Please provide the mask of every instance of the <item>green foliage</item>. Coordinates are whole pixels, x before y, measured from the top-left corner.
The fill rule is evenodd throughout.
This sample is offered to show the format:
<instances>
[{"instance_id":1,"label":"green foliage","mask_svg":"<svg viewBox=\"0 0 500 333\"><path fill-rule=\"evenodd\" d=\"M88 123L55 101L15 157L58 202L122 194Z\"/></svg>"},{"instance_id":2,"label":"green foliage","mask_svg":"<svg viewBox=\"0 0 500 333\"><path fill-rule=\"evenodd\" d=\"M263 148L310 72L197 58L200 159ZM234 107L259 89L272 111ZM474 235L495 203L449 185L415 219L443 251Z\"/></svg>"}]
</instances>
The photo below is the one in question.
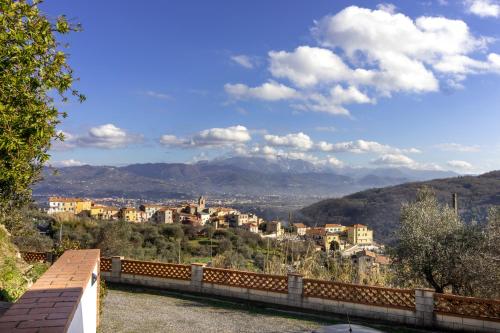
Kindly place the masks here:
<instances>
[{"instance_id":1,"label":"green foliage","mask_svg":"<svg viewBox=\"0 0 500 333\"><path fill-rule=\"evenodd\" d=\"M4 215L0 217L1 222L12 208L20 207L30 199L30 185L37 180L43 165L49 158L48 151L53 139L63 139L62 134L56 132L56 126L66 114L58 110L51 95L58 94L63 102L67 99L66 94L68 91L82 102L85 97L72 88L74 79L72 70L67 63L67 56L61 49L61 45L57 40L56 36L79 30L79 26L71 25L63 15L53 23L39 11L38 5L39 1L17 0L0 0L0 176L0 212Z\"/></svg>"},{"instance_id":2,"label":"green foliage","mask_svg":"<svg viewBox=\"0 0 500 333\"><path fill-rule=\"evenodd\" d=\"M438 292L451 291L455 294L471 296L478 296L495 297L491 291L498 290L498 276L499 269L498 256L493 252L497 247L494 240L496 227L495 216L490 217L489 227L484 229L476 225L467 225L463 223L453 209L439 203L434 193L428 188L423 188L418 193L416 202L402 205L400 227L398 233L398 242L393 251L394 263L399 283L411 286L428 286L433 288ZM489 295L483 290L486 286L491 289Z\"/></svg>"},{"instance_id":3,"label":"green foliage","mask_svg":"<svg viewBox=\"0 0 500 333\"><path fill-rule=\"evenodd\" d=\"M16 259L12 257L6 257L0 265L0 300L12 302L16 300L25 292L26 288L27 281L24 275L24 272L20 270L16 262Z\"/></svg>"}]
</instances>

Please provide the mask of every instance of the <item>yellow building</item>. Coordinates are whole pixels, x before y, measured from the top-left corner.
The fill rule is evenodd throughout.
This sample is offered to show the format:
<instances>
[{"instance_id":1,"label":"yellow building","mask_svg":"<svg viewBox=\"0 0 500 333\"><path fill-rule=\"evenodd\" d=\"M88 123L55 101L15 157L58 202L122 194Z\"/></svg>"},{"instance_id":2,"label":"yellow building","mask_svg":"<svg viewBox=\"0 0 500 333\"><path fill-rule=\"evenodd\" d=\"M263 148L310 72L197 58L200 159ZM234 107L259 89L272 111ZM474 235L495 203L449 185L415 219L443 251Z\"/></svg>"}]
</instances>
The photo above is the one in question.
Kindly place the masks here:
<instances>
[{"instance_id":1,"label":"yellow building","mask_svg":"<svg viewBox=\"0 0 500 333\"><path fill-rule=\"evenodd\" d=\"M325 224L325 226L324 227L327 232L331 233L340 232L344 232L346 229L346 227L340 224Z\"/></svg>"},{"instance_id":2,"label":"yellow building","mask_svg":"<svg viewBox=\"0 0 500 333\"><path fill-rule=\"evenodd\" d=\"M120 209L120 218L128 222L136 222L137 220L137 209L133 208L124 208Z\"/></svg>"},{"instance_id":3,"label":"yellow building","mask_svg":"<svg viewBox=\"0 0 500 333\"><path fill-rule=\"evenodd\" d=\"M88 200L81 199L77 199L75 205L75 214L80 214L80 213L85 211L90 212L92 204L92 201Z\"/></svg>"},{"instance_id":4,"label":"yellow building","mask_svg":"<svg viewBox=\"0 0 500 333\"><path fill-rule=\"evenodd\" d=\"M367 226L360 224L355 224L353 225L348 227L347 230L347 236L348 242L354 245L359 244L372 244L373 242L373 231L369 229L368 228Z\"/></svg>"},{"instance_id":5,"label":"yellow building","mask_svg":"<svg viewBox=\"0 0 500 333\"><path fill-rule=\"evenodd\" d=\"M118 219L119 211L119 209L114 207L105 207L102 212L101 220L113 220Z\"/></svg>"},{"instance_id":6,"label":"yellow building","mask_svg":"<svg viewBox=\"0 0 500 333\"><path fill-rule=\"evenodd\" d=\"M49 201L49 205L48 214L61 213L65 213L78 214L84 211L90 211L92 203L90 200L86 200L78 198L53 197L52 197L50 197L48 201Z\"/></svg>"},{"instance_id":7,"label":"yellow building","mask_svg":"<svg viewBox=\"0 0 500 333\"><path fill-rule=\"evenodd\" d=\"M102 219L102 215L104 210L106 207L106 206L99 205L95 205L91 207L90 212L90 217L96 219Z\"/></svg>"}]
</instances>

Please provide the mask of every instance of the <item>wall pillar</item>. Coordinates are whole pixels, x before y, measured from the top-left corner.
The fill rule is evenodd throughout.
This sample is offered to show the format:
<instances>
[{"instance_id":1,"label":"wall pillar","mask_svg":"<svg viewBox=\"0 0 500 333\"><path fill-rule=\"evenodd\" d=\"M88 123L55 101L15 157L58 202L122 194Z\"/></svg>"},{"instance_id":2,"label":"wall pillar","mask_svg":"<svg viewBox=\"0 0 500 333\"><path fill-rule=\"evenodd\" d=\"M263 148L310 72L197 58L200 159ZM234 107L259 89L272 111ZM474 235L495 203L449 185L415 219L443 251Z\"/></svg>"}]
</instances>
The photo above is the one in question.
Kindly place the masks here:
<instances>
[{"instance_id":1,"label":"wall pillar","mask_svg":"<svg viewBox=\"0 0 500 333\"><path fill-rule=\"evenodd\" d=\"M46 252L45 254L46 262L52 265L54 262L53 253L51 252Z\"/></svg>"},{"instance_id":2,"label":"wall pillar","mask_svg":"<svg viewBox=\"0 0 500 333\"><path fill-rule=\"evenodd\" d=\"M121 256L113 256L111 259L111 281L114 282L120 282L121 276L121 261L125 258Z\"/></svg>"},{"instance_id":3,"label":"wall pillar","mask_svg":"<svg viewBox=\"0 0 500 333\"><path fill-rule=\"evenodd\" d=\"M429 327L433 326L434 322L434 290L430 289L415 289L415 296L416 318L416 323L420 326Z\"/></svg>"},{"instance_id":4,"label":"wall pillar","mask_svg":"<svg viewBox=\"0 0 500 333\"><path fill-rule=\"evenodd\" d=\"M194 263L192 264L191 265L191 281L190 285L194 292L195 291L200 292L202 287L203 275L203 269L205 266L205 264L198 263Z\"/></svg>"},{"instance_id":5,"label":"wall pillar","mask_svg":"<svg viewBox=\"0 0 500 333\"><path fill-rule=\"evenodd\" d=\"M291 306L300 306L302 302L303 286L303 276L299 274L293 273L289 273L288 276L288 304Z\"/></svg>"}]
</instances>

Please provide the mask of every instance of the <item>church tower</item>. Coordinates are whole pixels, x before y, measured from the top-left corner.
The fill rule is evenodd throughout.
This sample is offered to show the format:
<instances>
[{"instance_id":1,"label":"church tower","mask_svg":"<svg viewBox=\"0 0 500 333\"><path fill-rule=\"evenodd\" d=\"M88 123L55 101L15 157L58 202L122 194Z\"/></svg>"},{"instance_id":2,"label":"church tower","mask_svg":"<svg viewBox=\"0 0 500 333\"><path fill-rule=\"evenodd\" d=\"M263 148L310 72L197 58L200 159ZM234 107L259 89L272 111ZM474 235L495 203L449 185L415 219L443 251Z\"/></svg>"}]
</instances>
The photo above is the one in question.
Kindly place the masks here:
<instances>
[{"instance_id":1,"label":"church tower","mask_svg":"<svg viewBox=\"0 0 500 333\"><path fill-rule=\"evenodd\" d=\"M198 210L201 211L205 209L206 204L206 200L204 196L200 196L198 200Z\"/></svg>"}]
</instances>

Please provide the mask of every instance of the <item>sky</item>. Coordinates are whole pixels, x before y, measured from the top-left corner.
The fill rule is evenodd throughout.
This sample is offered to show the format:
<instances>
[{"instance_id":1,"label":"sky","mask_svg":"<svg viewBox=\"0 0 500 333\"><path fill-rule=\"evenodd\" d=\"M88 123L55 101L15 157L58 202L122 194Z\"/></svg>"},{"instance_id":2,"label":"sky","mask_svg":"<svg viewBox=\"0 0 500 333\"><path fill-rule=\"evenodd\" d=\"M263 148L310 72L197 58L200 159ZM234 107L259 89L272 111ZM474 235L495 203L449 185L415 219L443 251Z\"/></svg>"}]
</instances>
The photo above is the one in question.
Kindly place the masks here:
<instances>
[{"instance_id":1,"label":"sky","mask_svg":"<svg viewBox=\"0 0 500 333\"><path fill-rule=\"evenodd\" d=\"M65 142L53 142L51 165L119 165L155 162L193 162L233 156L300 159L330 167L407 167L415 169L448 170L466 174L480 173L500 168L500 3L495 0L435 1L335 1L331 0L179 1L78 1L46 0L40 7L52 19L63 13L73 22L82 24L84 31L66 36L62 40L68 43L69 62L78 80L74 86L88 98L81 104L73 100L58 106L69 115L57 128L65 134Z\"/></svg>"}]
</instances>

